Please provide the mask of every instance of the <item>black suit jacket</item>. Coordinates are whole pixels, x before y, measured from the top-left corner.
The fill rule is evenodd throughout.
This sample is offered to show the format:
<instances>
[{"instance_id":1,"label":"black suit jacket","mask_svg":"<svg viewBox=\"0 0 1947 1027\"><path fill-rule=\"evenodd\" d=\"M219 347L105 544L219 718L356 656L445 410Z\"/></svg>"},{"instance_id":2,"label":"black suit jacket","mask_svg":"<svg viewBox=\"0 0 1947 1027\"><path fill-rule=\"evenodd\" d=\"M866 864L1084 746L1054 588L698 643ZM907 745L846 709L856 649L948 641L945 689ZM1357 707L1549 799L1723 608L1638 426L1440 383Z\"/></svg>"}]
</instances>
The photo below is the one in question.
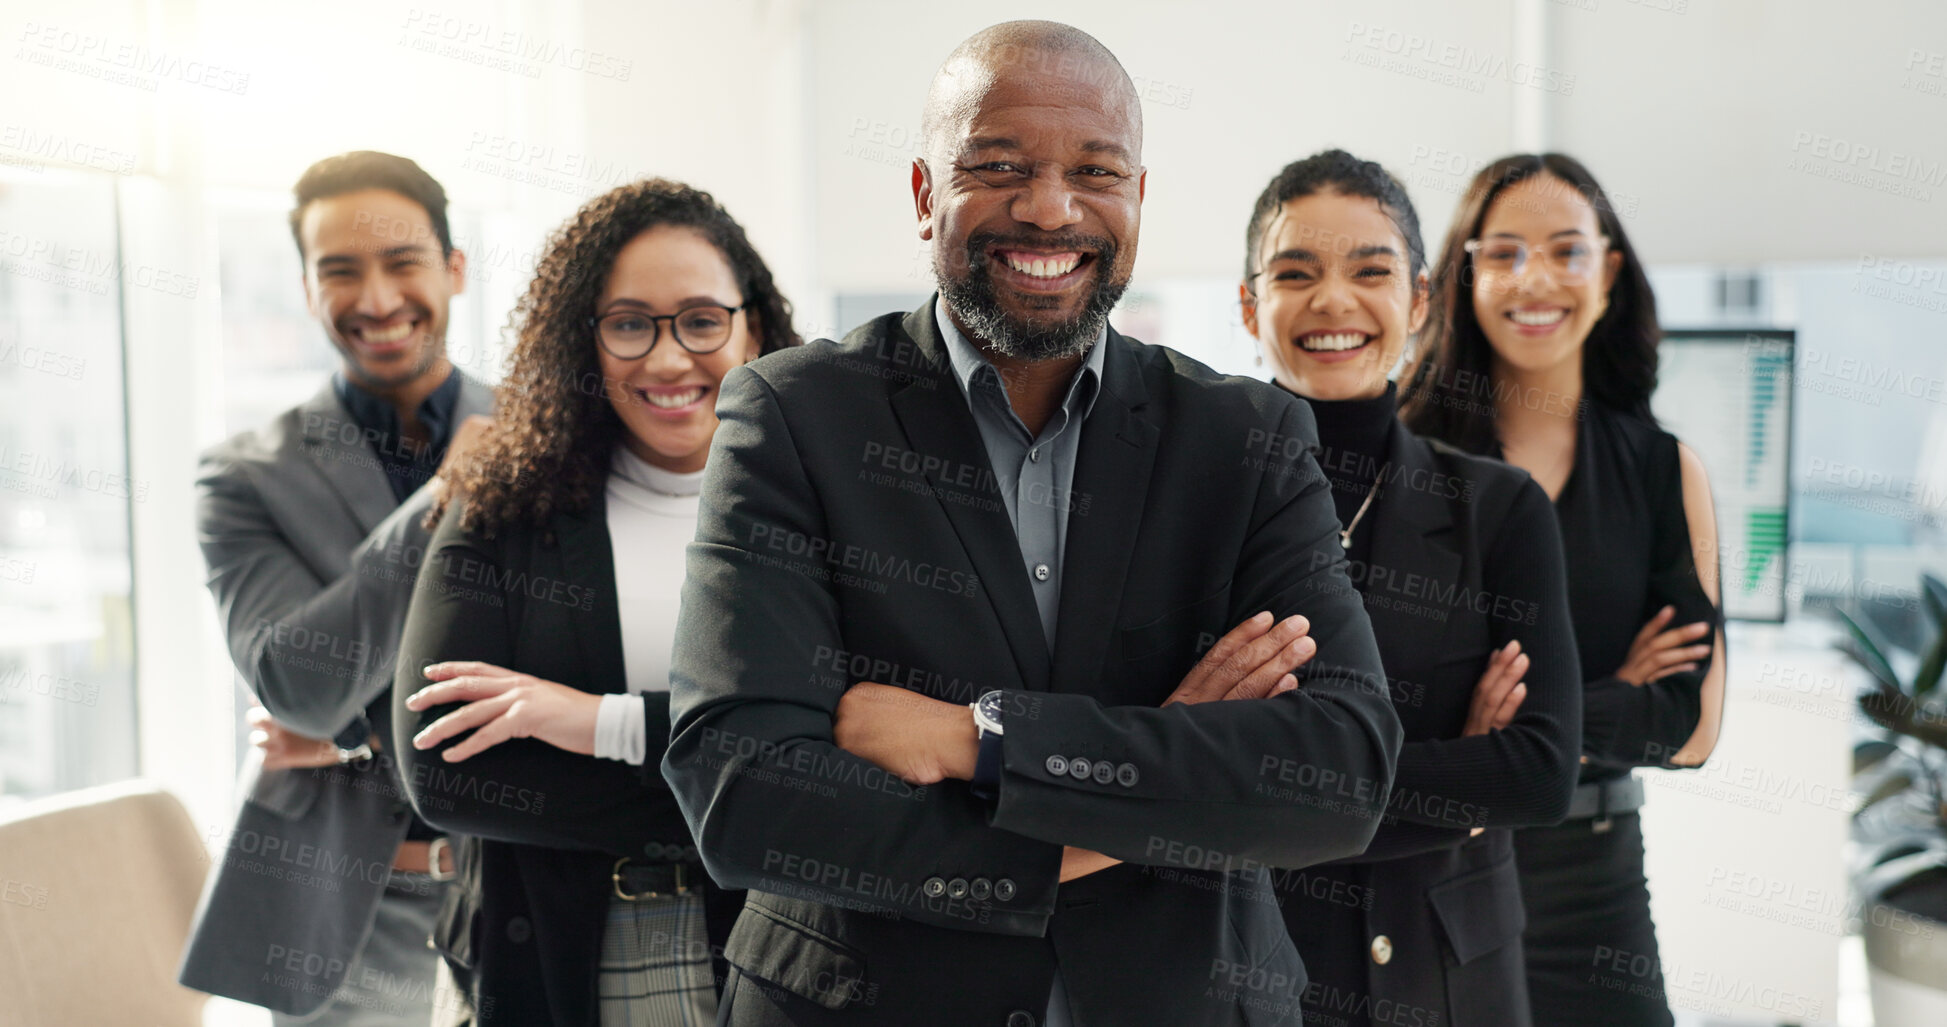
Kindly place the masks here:
<instances>
[{"instance_id":1,"label":"black suit jacket","mask_svg":"<svg viewBox=\"0 0 1947 1027\"><path fill-rule=\"evenodd\" d=\"M422 818L442 829L471 836L434 940L474 986L476 1022L483 1024L595 1024L597 971L615 864L620 857L664 863L686 848L694 859L694 842L659 771L658 747L669 735L668 693L643 692L650 756L641 767L569 752L534 739L509 740L455 764L439 755L467 735L425 751L412 748L411 737L459 704L409 711L403 701L426 684L421 667L444 660L480 660L588 691L615 694L627 690L604 494L598 490L589 509L554 516L548 530L510 526L490 540L460 530L461 503L450 506L432 537L405 623L392 698L393 744L401 759L408 794ZM742 896L704 885L716 945L726 937ZM680 574L673 566L640 568L643 574Z\"/></svg>"},{"instance_id":2,"label":"black suit jacket","mask_svg":"<svg viewBox=\"0 0 1947 1027\"><path fill-rule=\"evenodd\" d=\"M727 950L736 968L727 1023L1000 1025L1043 1014L1058 961L1080 1024L1294 1022L1303 972L1270 902L1265 865L1299 866L1362 851L1387 793L1400 734L1366 616L1344 578L1330 493L1311 455L1316 431L1306 406L1262 383L1222 376L1178 354L1108 333L1102 389L1080 437L1069 510L1057 643L1050 659L1020 551L965 399L954 379L930 302L912 314L877 318L846 338L768 356L726 377L686 584L672 671L674 734L664 767L718 882L753 889ZM988 803L955 780L915 791L834 745L832 713L844 689L863 679L895 684L958 703L1003 689L1007 713L998 803ZM1217 635L1262 610L1309 616L1320 649L1297 690L1272 700L1158 707ZM1130 863L1057 886L1063 843L1097 850ZM1271 774L1286 762L1312 767L1303 784L1280 786Z\"/></svg>"},{"instance_id":3,"label":"black suit jacket","mask_svg":"<svg viewBox=\"0 0 1947 1027\"><path fill-rule=\"evenodd\" d=\"M1371 513L1369 566L1353 568L1378 641L1405 736L1387 815L1365 854L1335 864L1276 874L1286 922L1314 977L1306 1004L1324 1016L1362 1023L1513 1027L1529 1024L1521 934L1525 921L1509 828L1559 822L1576 784L1581 730L1581 671L1568 610L1563 555L1552 503L1524 471L1497 461L1467 455L1394 426L1387 448L1385 482ZM1475 687L1493 651L1512 639L1530 658L1527 698L1508 728L1462 739ZM1385 962L1374 958L1372 945L1383 936Z\"/></svg>"}]
</instances>

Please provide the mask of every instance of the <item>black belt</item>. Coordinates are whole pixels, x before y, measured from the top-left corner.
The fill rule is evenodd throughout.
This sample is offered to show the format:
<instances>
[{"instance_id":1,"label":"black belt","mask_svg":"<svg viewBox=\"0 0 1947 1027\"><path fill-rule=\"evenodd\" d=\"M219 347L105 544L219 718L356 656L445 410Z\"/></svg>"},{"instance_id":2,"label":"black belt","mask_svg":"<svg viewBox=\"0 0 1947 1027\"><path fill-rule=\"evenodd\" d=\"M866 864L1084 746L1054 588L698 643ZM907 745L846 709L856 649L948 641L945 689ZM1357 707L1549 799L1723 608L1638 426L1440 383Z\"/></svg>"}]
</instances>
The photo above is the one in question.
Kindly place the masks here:
<instances>
[{"instance_id":1,"label":"black belt","mask_svg":"<svg viewBox=\"0 0 1947 1027\"><path fill-rule=\"evenodd\" d=\"M1636 811L1644 805L1646 796L1643 783L1632 775L1609 780L1582 784L1574 791L1565 821L1593 819L1592 830L1599 834L1610 830L1613 816Z\"/></svg>"},{"instance_id":2,"label":"black belt","mask_svg":"<svg viewBox=\"0 0 1947 1027\"><path fill-rule=\"evenodd\" d=\"M682 896L700 889L705 873L700 863L682 862L640 862L626 857L617 861L612 876L614 894L623 900L640 901L669 896Z\"/></svg>"}]
</instances>

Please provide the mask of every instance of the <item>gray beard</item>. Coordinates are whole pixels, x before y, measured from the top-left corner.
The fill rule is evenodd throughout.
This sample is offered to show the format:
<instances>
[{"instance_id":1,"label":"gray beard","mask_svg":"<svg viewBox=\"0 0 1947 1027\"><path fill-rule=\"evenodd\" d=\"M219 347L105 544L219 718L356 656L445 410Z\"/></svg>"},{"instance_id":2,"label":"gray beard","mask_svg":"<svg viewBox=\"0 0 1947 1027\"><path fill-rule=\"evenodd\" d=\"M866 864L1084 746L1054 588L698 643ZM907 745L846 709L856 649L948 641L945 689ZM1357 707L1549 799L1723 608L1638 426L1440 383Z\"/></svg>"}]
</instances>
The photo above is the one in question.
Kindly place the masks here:
<instances>
[{"instance_id":1,"label":"gray beard","mask_svg":"<svg viewBox=\"0 0 1947 1027\"><path fill-rule=\"evenodd\" d=\"M1035 362L1055 360L1084 355L1103 332L1109 315L1128 285L1106 280L1098 269L1096 285L1080 315L1062 322L1038 317L1018 319L1005 313L1000 306L984 259L977 259L965 277L956 280L947 272L936 247L934 261L936 279L946 305L965 331L1006 358Z\"/></svg>"}]
</instances>

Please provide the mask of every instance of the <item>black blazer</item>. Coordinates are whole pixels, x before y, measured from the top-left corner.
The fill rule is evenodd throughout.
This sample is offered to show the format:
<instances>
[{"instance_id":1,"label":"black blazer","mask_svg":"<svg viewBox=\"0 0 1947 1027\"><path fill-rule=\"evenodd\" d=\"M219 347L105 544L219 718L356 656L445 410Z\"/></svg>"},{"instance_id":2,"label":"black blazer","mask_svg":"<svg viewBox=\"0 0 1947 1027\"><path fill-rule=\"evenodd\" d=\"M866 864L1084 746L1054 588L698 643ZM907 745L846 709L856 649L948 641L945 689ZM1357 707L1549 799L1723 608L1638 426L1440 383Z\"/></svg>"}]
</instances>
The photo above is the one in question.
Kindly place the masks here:
<instances>
[{"instance_id":1,"label":"black blazer","mask_svg":"<svg viewBox=\"0 0 1947 1027\"><path fill-rule=\"evenodd\" d=\"M571 753L533 739L509 740L454 765L439 758L457 739L424 752L411 747L412 735L458 706L454 703L414 713L403 701L427 683L420 671L426 663L454 659L481 660L591 692L616 694L627 689L604 496L598 491L589 510L554 517L549 531L509 526L489 540L459 530L460 503L450 506L430 542L405 625L393 695L394 752L400 753L408 794L423 818L444 830L479 837L463 847L458 886L450 891L434 941L474 987L476 1022L484 1024L595 1024L599 958L615 863L623 855L658 863L694 843L658 768L657 748L669 735L668 693L643 693L651 757L641 766ZM722 944L742 895L722 892L705 882L714 943ZM643 568L644 573L680 573L669 568Z\"/></svg>"},{"instance_id":2,"label":"black blazer","mask_svg":"<svg viewBox=\"0 0 1947 1027\"><path fill-rule=\"evenodd\" d=\"M1372 621L1405 735L1387 815L1365 854L1335 864L1277 874L1286 924L1313 974L1306 1005L1325 1017L1375 1024L1419 1023L1472 1027L1520 1027L1529 1023L1521 934L1525 921L1509 828L1556 823L1565 815L1576 781L1581 730L1581 672L1568 607L1562 548L1554 512L1545 492L1518 468L1422 439L1396 424L1389 436L1385 482L1371 513L1369 566L1351 568ZM1514 638L1529 656L1528 695L1507 729L1461 739L1475 687L1492 651Z\"/></svg>"},{"instance_id":3,"label":"black blazer","mask_svg":"<svg viewBox=\"0 0 1947 1027\"><path fill-rule=\"evenodd\" d=\"M1303 972L1270 899L1265 865L1300 866L1362 851L1389 786L1400 733L1365 614L1345 579L1330 493L1311 453L1316 433L1307 407L1263 383L1221 376L1178 354L1108 333L1102 388L1080 437L1069 511L1058 634L1051 660L1018 545L929 303L912 314L878 317L846 338L767 356L726 376L684 593L672 674L675 731L664 767L718 882L753 889L728 945L727 1024L983 1025L1039 1023L1058 962L1080 1024L1295 1023ZM957 780L915 791L834 745L832 713L844 689L863 679L894 684L959 703L1002 689L1007 715L998 803L983 801ZM1271 700L1157 707L1217 635L1261 610L1309 616L1319 650L1299 689ZM1092 848L1130 863L1057 886L1062 844ZM1276 768L1312 766L1304 785L1279 786Z\"/></svg>"}]
</instances>

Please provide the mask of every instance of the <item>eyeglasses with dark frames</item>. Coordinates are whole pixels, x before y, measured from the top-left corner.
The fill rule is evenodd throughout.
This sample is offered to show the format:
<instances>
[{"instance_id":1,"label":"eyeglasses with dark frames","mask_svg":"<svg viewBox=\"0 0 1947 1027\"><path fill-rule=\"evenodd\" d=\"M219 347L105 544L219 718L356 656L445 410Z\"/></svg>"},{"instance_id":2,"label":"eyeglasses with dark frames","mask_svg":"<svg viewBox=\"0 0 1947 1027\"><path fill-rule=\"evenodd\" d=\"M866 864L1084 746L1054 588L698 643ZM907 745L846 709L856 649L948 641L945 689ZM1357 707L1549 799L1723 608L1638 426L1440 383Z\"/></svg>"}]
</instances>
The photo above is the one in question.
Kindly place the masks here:
<instances>
[{"instance_id":1,"label":"eyeglasses with dark frames","mask_svg":"<svg viewBox=\"0 0 1947 1027\"><path fill-rule=\"evenodd\" d=\"M618 360L634 360L649 355L661 337L660 322L669 321L670 332L679 346L691 354L704 355L720 350L731 338L734 315L750 307L747 303L735 307L713 304L699 304L670 315L653 315L634 310L621 310L588 320L602 349Z\"/></svg>"}]
</instances>

